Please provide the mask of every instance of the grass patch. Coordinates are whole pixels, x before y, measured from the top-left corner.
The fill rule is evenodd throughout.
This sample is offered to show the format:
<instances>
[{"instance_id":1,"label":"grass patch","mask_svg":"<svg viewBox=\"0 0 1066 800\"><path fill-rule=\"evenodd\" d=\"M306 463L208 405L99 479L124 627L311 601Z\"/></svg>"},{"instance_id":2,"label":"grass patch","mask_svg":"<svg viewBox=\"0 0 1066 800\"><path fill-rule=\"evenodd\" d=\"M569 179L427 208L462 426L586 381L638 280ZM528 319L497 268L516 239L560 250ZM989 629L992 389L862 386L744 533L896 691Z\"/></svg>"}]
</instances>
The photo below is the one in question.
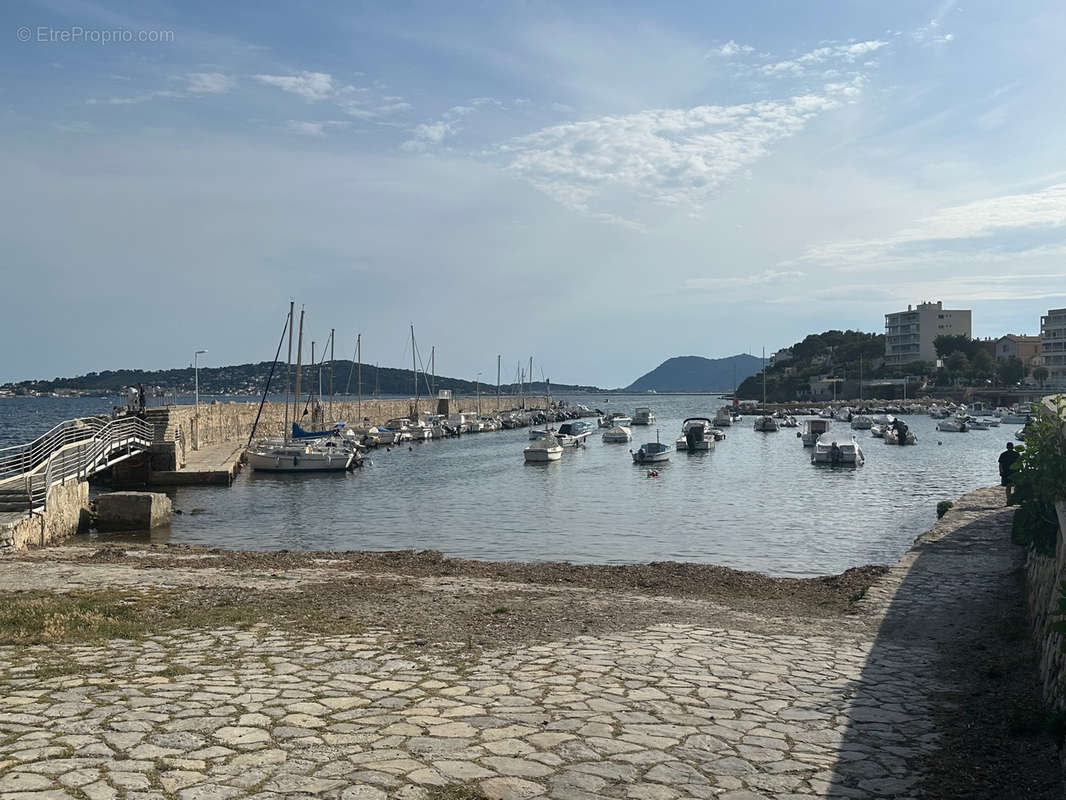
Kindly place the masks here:
<instances>
[{"instance_id":1,"label":"grass patch","mask_svg":"<svg viewBox=\"0 0 1066 800\"><path fill-rule=\"evenodd\" d=\"M494 609L492 613L495 615L504 615L509 613L509 608L500 606Z\"/></svg>"},{"instance_id":2,"label":"grass patch","mask_svg":"<svg viewBox=\"0 0 1066 800\"><path fill-rule=\"evenodd\" d=\"M164 631L177 628L212 630L223 628L247 629L259 623L303 632L348 634L364 632L364 628L353 620L336 618L328 606L292 602L291 597L232 587L222 591L182 590L159 591L148 594L132 590L106 589L59 594L41 591L0 594L0 645L23 645L127 639L135 640ZM175 675L185 668L174 665Z\"/></svg>"}]
</instances>

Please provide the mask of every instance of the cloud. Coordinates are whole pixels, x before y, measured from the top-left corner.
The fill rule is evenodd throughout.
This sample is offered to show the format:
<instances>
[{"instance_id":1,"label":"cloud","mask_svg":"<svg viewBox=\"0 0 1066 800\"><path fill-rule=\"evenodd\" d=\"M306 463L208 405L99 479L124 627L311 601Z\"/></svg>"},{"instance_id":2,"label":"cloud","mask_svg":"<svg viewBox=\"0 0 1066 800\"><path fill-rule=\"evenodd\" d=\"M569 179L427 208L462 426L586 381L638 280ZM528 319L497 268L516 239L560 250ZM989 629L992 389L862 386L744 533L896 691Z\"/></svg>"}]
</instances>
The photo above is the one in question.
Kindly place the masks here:
<instances>
[{"instance_id":1,"label":"cloud","mask_svg":"<svg viewBox=\"0 0 1066 800\"><path fill-rule=\"evenodd\" d=\"M978 252L985 251L985 258L1016 258L1017 247L1006 253L994 251L1005 235L1011 233L1062 230L1061 240L1066 243L1066 183L1049 186L1036 192L995 197L943 209L911 226L884 237L828 243L811 248L792 263L810 263L845 269L859 269L873 265L918 263L931 258L950 259L978 257L972 249L962 252L948 248L948 243L970 240ZM1041 241L1039 246L1021 246L1020 252L1036 252L1046 249L1046 243Z\"/></svg>"},{"instance_id":2,"label":"cloud","mask_svg":"<svg viewBox=\"0 0 1066 800\"><path fill-rule=\"evenodd\" d=\"M381 104L368 103L361 100L347 100L339 103L340 108L348 115L367 121L376 121L380 119L413 110L413 106L397 97L384 98L391 101Z\"/></svg>"},{"instance_id":3,"label":"cloud","mask_svg":"<svg viewBox=\"0 0 1066 800\"><path fill-rule=\"evenodd\" d=\"M686 280L683 285L685 289L695 289L718 290L733 287L741 287L773 284L781 282L795 280L806 277L807 273L796 270L778 271L769 269L754 275L730 277L717 277L695 278Z\"/></svg>"},{"instance_id":4,"label":"cloud","mask_svg":"<svg viewBox=\"0 0 1066 800\"><path fill-rule=\"evenodd\" d=\"M232 77L219 73L191 73L184 76L188 83L187 91L194 94L219 94L228 92L236 84Z\"/></svg>"},{"instance_id":5,"label":"cloud","mask_svg":"<svg viewBox=\"0 0 1066 800\"><path fill-rule=\"evenodd\" d=\"M781 101L766 101L730 106L702 106L686 109L659 109L552 126L498 145L495 152L509 161L506 168L570 209L605 212L621 192L659 205L699 207L703 199L721 184L767 154L772 144L803 129L809 119L840 106L840 98L859 86L850 83L839 90L797 96Z\"/></svg>"},{"instance_id":6,"label":"cloud","mask_svg":"<svg viewBox=\"0 0 1066 800\"><path fill-rule=\"evenodd\" d=\"M317 136L324 136L327 128L348 126L351 123L344 121L309 121L287 120L285 127L288 131L304 135Z\"/></svg>"},{"instance_id":7,"label":"cloud","mask_svg":"<svg viewBox=\"0 0 1066 800\"><path fill-rule=\"evenodd\" d=\"M460 120L476 110L475 105L458 105L451 108L443 114L439 120L429 123L420 124L412 130L412 138L402 144L401 149L413 152L423 152L432 146L439 145L447 138L461 131Z\"/></svg>"},{"instance_id":8,"label":"cloud","mask_svg":"<svg viewBox=\"0 0 1066 800\"><path fill-rule=\"evenodd\" d=\"M709 53L708 57L715 55L723 57L731 57L740 54L747 54L754 51L753 46L739 44L733 40L729 40L725 44Z\"/></svg>"},{"instance_id":9,"label":"cloud","mask_svg":"<svg viewBox=\"0 0 1066 800\"><path fill-rule=\"evenodd\" d=\"M102 99L91 98L86 100L86 105L133 105L148 102L160 97L177 98L181 98L186 96L184 93L170 90L155 91L147 92L138 95L119 97L113 97L101 100Z\"/></svg>"},{"instance_id":10,"label":"cloud","mask_svg":"<svg viewBox=\"0 0 1066 800\"><path fill-rule=\"evenodd\" d=\"M326 99L333 95L335 91L332 76L326 73L303 71L295 75L275 75L257 74L253 77L261 82L298 95L309 101L318 101Z\"/></svg>"},{"instance_id":11,"label":"cloud","mask_svg":"<svg viewBox=\"0 0 1066 800\"><path fill-rule=\"evenodd\" d=\"M794 59L780 61L760 66L758 71L767 76L778 76L787 75L798 76L806 74L810 67L832 61L852 63L888 45L888 42L880 40L865 41L824 46L808 52Z\"/></svg>"}]
</instances>

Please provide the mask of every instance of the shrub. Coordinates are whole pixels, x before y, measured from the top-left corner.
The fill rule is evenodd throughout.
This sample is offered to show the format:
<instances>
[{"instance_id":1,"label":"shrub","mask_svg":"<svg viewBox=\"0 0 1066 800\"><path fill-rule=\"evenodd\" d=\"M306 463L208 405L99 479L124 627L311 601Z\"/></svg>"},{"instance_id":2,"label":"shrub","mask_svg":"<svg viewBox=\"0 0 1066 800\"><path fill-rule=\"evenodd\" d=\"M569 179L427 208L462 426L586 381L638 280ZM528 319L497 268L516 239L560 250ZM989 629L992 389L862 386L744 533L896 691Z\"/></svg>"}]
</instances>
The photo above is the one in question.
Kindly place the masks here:
<instances>
[{"instance_id":1,"label":"shrub","mask_svg":"<svg viewBox=\"0 0 1066 800\"><path fill-rule=\"evenodd\" d=\"M953 507L953 502L948 500L945 500L938 502L936 509L938 519L942 518L947 512L947 511Z\"/></svg>"},{"instance_id":2,"label":"shrub","mask_svg":"<svg viewBox=\"0 0 1066 800\"><path fill-rule=\"evenodd\" d=\"M1055 507L1056 500L1066 498L1066 434L1063 421L1066 410L1066 400L1060 399L1054 411L1042 406L1027 427L1025 443L1017 448L1020 455L1014 465L1012 501L1020 505L1014 517L1013 541L1033 547L1046 554L1054 554L1058 523Z\"/></svg>"}]
</instances>

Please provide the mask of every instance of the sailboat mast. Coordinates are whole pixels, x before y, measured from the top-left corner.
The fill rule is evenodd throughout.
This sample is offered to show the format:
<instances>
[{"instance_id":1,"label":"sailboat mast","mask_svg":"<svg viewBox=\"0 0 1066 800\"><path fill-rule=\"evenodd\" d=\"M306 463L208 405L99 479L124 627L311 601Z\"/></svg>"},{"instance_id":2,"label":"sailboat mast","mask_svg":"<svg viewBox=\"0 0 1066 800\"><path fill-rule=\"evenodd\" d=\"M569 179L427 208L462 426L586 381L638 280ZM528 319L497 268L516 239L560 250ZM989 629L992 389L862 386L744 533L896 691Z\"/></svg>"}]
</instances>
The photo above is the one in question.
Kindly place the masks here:
<instances>
[{"instance_id":1,"label":"sailboat mast","mask_svg":"<svg viewBox=\"0 0 1066 800\"><path fill-rule=\"evenodd\" d=\"M862 356L860 351L859 362L859 397L860 405L861 407L862 399Z\"/></svg>"},{"instance_id":2,"label":"sailboat mast","mask_svg":"<svg viewBox=\"0 0 1066 800\"><path fill-rule=\"evenodd\" d=\"M311 345L311 351L312 379L315 377L316 363L315 351L316 343L313 339ZM317 372L318 386L319 397L321 394L321 372L319 368ZM309 391L309 399L314 399L313 394L314 388L313 390L314 383ZM314 413L314 408L312 405L312 417Z\"/></svg>"},{"instance_id":3,"label":"sailboat mast","mask_svg":"<svg viewBox=\"0 0 1066 800\"><path fill-rule=\"evenodd\" d=\"M436 393L435 368L435 345L431 347L431 372L430 391L431 395Z\"/></svg>"},{"instance_id":4,"label":"sailboat mast","mask_svg":"<svg viewBox=\"0 0 1066 800\"><path fill-rule=\"evenodd\" d=\"M292 377L292 356L293 334L294 312L294 301L290 301L290 309L288 319L288 350L286 376L285 415L283 432L283 436L286 441L288 440L290 428L289 421L289 398L292 387L291 383Z\"/></svg>"},{"instance_id":5,"label":"sailboat mast","mask_svg":"<svg viewBox=\"0 0 1066 800\"><path fill-rule=\"evenodd\" d=\"M765 351L765 347L763 347L762 352L762 372L763 394L763 400L764 412L765 414L766 398L766 372Z\"/></svg>"},{"instance_id":6,"label":"sailboat mast","mask_svg":"<svg viewBox=\"0 0 1066 800\"><path fill-rule=\"evenodd\" d=\"M357 415L359 419L359 424L362 424L363 417L361 411L362 388L361 367L361 334L357 334L356 354L357 358L357 386L358 388Z\"/></svg>"},{"instance_id":7,"label":"sailboat mast","mask_svg":"<svg viewBox=\"0 0 1066 800\"><path fill-rule=\"evenodd\" d=\"M412 361L412 368L414 387L414 412L416 421L418 417L418 383L414 332L412 323L410 327L411 333Z\"/></svg>"},{"instance_id":8,"label":"sailboat mast","mask_svg":"<svg viewBox=\"0 0 1066 800\"><path fill-rule=\"evenodd\" d=\"M529 361L528 383L531 396L533 395L533 385L534 381L533 374L533 358L531 355Z\"/></svg>"},{"instance_id":9,"label":"sailboat mast","mask_svg":"<svg viewBox=\"0 0 1066 800\"><path fill-rule=\"evenodd\" d=\"M497 403L497 412L501 411L500 410L500 394L501 372L501 363L502 355L498 355L497 382L497 389L496 393Z\"/></svg>"},{"instance_id":10,"label":"sailboat mast","mask_svg":"<svg viewBox=\"0 0 1066 800\"><path fill-rule=\"evenodd\" d=\"M294 395L293 418L294 423L298 420L299 416L298 411L298 404L301 397L302 369L302 344L304 317L304 309L302 308L300 317L297 352L297 362Z\"/></svg>"},{"instance_id":11,"label":"sailboat mast","mask_svg":"<svg viewBox=\"0 0 1066 800\"><path fill-rule=\"evenodd\" d=\"M335 344L334 340L335 334L335 329L331 329L330 340L331 365L330 376L330 401L329 405L330 421L334 421L333 411L334 389L335 357Z\"/></svg>"}]
</instances>

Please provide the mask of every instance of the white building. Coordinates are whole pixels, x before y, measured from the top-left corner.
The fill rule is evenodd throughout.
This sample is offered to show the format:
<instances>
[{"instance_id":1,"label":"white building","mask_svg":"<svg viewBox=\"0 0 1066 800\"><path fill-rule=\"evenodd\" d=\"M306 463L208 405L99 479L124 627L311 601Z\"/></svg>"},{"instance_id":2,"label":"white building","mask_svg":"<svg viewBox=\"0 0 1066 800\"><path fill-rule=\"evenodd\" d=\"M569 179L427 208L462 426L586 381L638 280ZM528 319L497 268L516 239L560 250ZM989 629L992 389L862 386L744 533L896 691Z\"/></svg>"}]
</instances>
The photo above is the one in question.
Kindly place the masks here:
<instances>
[{"instance_id":1,"label":"white building","mask_svg":"<svg viewBox=\"0 0 1066 800\"><path fill-rule=\"evenodd\" d=\"M937 337L943 335L962 335L968 338L972 335L971 310L944 310L941 300L934 303L920 303L914 309L909 305L907 311L885 314L886 341L885 348L885 364L903 364L918 361L935 362L937 357L934 342Z\"/></svg>"},{"instance_id":2,"label":"white building","mask_svg":"<svg viewBox=\"0 0 1066 800\"><path fill-rule=\"evenodd\" d=\"M1049 310L1047 315L1041 317L1041 358L1042 364L1049 372L1048 382L1053 385L1058 386L1066 385L1066 308Z\"/></svg>"}]
</instances>

